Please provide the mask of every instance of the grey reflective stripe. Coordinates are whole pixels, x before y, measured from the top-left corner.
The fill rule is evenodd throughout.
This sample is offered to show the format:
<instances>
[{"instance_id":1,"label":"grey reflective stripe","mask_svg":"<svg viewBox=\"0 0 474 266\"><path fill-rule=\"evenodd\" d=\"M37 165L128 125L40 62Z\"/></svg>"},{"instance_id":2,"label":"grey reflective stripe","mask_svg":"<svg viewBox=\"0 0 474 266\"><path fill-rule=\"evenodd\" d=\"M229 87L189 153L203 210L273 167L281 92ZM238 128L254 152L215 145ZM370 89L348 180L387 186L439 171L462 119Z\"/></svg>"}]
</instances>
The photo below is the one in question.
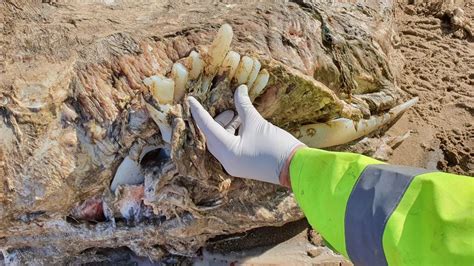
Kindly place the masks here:
<instances>
[{"instance_id":1,"label":"grey reflective stripe","mask_svg":"<svg viewBox=\"0 0 474 266\"><path fill-rule=\"evenodd\" d=\"M378 165L370 165L363 171L350 196L347 204L345 216L345 239L348 256L355 265L387 265L382 242L383 233L387 222L390 216L403 196L406 190L415 176L432 171L424 169L391 165L382 164Z\"/></svg>"}]
</instances>

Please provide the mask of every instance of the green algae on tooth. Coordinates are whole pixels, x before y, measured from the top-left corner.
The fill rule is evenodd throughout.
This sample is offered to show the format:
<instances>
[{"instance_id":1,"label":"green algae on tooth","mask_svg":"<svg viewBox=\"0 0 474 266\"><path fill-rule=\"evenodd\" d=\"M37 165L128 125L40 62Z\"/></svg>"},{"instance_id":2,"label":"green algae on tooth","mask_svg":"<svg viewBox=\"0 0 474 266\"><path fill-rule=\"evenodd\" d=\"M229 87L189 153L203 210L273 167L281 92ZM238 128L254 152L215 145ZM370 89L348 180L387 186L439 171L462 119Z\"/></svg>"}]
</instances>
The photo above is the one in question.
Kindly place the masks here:
<instances>
[{"instance_id":1,"label":"green algae on tooth","mask_svg":"<svg viewBox=\"0 0 474 266\"><path fill-rule=\"evenodd\" d=\"M180 63L175 63L172 68L171 75L173 79L175 84L174 93L174 102L176 103L180 101L184 96L185 95L186 85L188 81L188 71L185 66Z\"/></svg>"},{"instance_id":2,"label":"green algae on tooth","mask_svg":"<svg viewBox=\"0 0 474 266\"><path fill-rule=\"evenodd\" d=\"M360 138L369 134L374 131L391 122L413 105L418 101L418 98L416 97L391 109L386 113L381 115L373 116L368 119L363 119L356 122L346 118L339 118L323 123L312 124L303 126L293 133L297 138L310 147L318 148L322 148L341 145Z\"/></svg>"}]
</instances>

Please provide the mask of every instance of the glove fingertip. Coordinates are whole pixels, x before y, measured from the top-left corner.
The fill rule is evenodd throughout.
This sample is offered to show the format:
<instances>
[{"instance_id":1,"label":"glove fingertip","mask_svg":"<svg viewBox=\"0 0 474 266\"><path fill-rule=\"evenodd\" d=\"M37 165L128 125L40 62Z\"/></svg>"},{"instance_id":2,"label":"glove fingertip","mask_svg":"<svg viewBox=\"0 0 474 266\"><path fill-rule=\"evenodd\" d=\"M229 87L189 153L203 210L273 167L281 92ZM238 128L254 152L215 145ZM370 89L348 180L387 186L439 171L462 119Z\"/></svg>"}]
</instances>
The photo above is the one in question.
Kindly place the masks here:
<instances>
[{"instance_id":1,"label":"glove fingertip","mask_svg":"<svg viewBox=\"0 0 474 266\"><path fill-rule=\"evenodd\" d=\"M194 97L190 96L186 99L188 100L188 104L189 104L191 108L195 108L199 106L200 104Z\"/></svg>"},{"instance_id":2,"label":"glove fingertip","mask_svg":"<svg viewBox=\"0 0 474 266\"><path fill-rule=\"evenodd\" d=\"M234 99L236 99L240 100L245 99L245 97L249 98L248 92L248 88L245 84L241 84L236 90L234 94Z\"/></svg>"}]
</instances>

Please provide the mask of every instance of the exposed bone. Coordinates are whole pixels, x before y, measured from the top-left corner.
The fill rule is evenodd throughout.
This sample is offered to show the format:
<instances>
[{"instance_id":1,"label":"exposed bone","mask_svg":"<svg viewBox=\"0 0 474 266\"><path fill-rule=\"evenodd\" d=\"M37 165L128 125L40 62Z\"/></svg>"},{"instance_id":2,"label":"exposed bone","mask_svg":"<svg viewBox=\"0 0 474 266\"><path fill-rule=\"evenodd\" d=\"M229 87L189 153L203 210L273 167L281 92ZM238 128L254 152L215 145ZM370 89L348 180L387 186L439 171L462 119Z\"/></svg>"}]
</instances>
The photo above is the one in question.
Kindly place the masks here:
<instances>
[{"instance_id":1,"label":"exposed bone","mask_svg":"<svg viewBox=\"0 0 474 266\"><path fill-rule=\"evenodd\" d=\"M250 90L250 95L251 99L254 99L260 95L263 90L266 86L268 82L269 78L269 74L267 70L265 69L263 69L258 75L253 85Z\"/></svg>"},{"instance_id":2,"label":"exposed bone","mask_svg":"<svg viewBox=\"0 0 474 266\"><path fill-rule=\"evenodd\" d=\"M226 56L219 72L220 76L221 75L226 72L227 72L228 79L231 80L234 76L240 61L240 54L237 54L239 53L233 51L229 51L229 52Z\"/></svg>"},{"instance_id":3,"label":"exposed bone","mask_svg":"<svg viewBox=\"0 0 474 266\"><path fill-rule=\"evenodd\" d=\"M157 110L151 105L147 103L146 102L146 106L150 116L158 126L159 126L162 137L165 142L170 143L171 141L172 128L171 127L167 121L167 116L169 111L171 107L170 105L160 105L161 110Z\"/></svg>"},{"instance_id":4,"label":"exposed bone","mask_svg":"<svg viewBox=\"0 0 474 266\"><path fill-rule=\"evenodd\" d=\"M189 76L192 79L197 79L202 72L204 67L204 62L201 57L200 54L195 51L191 51L188 58L189 62L190 69Z\"/></svg>"},{"instance_id":5,"label":"exposed bone","mask_svg":"<svg viewBox=\"0 0 474 266\"><path fill-rule=\"evenodd\" d=\"M132 184L139 184L143 182L144 178L140 171L138 163L126 156L118 168L116 172L110 187L110 189L114 192L119 185Z\"/></svg>"},{"instance_id":6,"label":"exposed bone","mask_svg":"<svg viewBox=\"0 0 474 266\"><path fill-rule=\"evenodd\" d=\"M305 125L300 127L298 131L294 133L302 142L311 147L320 148L329 147L344 144L362 137L371 133L386 124L392 121L418 101L418 98L414 98L393 108L387 113L355 122L349 119L344 118L340 118L324 123Z\"/></svg>"},{"instance_id":7,"label":"exposed bone","mask_svg":"<svg viewBox=\"0 0 474 266\"><path fill-rule=\"evenodd\" d=\"M175 63L173 66L171 74L175 84L174 95L174 102L176 103L178 102L184 97L186 86L188 79L188 72L184 65L180 63Z\"/></svg>"},{"instance_id":8,"label":"exposed bone","mask_svg":"<svg viewBox=\"0 0 474 266\"><path fill-rule=\"evenodd\" d=\"M143 80L144 84L148 86L154 98L161 104L169 104L173 103L175 82L171 79L161 76L155 75L150 77Z\"/></svg>"},{"instance_id":9,"label":"exposed bone","mask_svg":"<svg viewBox=\"0 0 474 266\"><path fill-rule=\"evenodd\" d=\"M261 65L259 61L255 58L253 58L253 67L248 79L247 84L248 87L251 88L256 79L261 67Z\"/></svg>"},{"instance_id":10,"label":"exposed bone","mask_svg":"<svg viewBox=\"0 0 474 266\"><path fill-rule=\"evenodd\" d=\"M235 77L236 80L238 85L246 83L253 68L254 63L253 59L247 56L244 56L241 60L236 72Z\"/></svg>"}]
</instances>

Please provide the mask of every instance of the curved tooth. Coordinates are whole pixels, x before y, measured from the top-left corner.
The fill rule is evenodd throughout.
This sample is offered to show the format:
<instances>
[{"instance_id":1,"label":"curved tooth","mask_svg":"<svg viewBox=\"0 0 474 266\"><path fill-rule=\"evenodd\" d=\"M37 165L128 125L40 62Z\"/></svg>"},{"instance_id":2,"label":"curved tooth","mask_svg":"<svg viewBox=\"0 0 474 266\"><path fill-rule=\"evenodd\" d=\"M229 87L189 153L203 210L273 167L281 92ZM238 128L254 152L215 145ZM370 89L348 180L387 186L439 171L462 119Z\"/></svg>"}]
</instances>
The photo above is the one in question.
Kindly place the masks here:
<instances>
[{"instance_id":1,"label":"curved tooth","mask_svg":"<svg viewBox=\"0 0 474 266\"><path fill-rule=\"evenodd\" d=\"M149 87L152 95L160 104L168 104L173 103L175 82L171 79L161 76L155 75L150 77L143 80L144 84Z\"/></svg>"},{"instance_id":2,"label":"curved tooth","mask_svg":"<svg viewBox=\"0 0 474 266\"><path fill-rule=\"evenodd\" d=\"M240 62L235 75L235 79L237 80L238 85L246 83L251 72L253 68L254 63L253 59L247 56L244 56Z\"/></svg>"},{"instance_id":3,"label":"curved tooth","mask_svg":"<svg viewBox=\"0 0 474 266\"><path fill-rule=\"evenodd\" d=\"M119 185L131 185L143 183L144 179L143 175L141 174L140 169L138 163L133 160L128 156L126 156L118 168L111 184L110 189L114 192Z\"/></svg>"},{"instance_id":4,"label":"curved tooth","mask_svg":"<svg viewBox=\"0 0 474 266\"><path fill-rule=\"evenodd\" d=\"M204 67L204 62L201 57L200 54L195 51L191 51L188 58L189 58L190 62L189 64L190 68L189 77L192 79L197 79L202 72Z\"/></svg>"},{"instance_id":5,"label":"curved tooth","mask_svg":"<svg viewBox=\"0 0 474 266\"><path fill-rule=\"evenodd\" d=\"M247 85L250 89L251 88L256 79L261 67L261 65L259 61L255 58L253 58L253 66L252 70L249 75L247 83Z\"/></svg>"},{"instance_id":6,"label":"curved tooth","mask_svg":"<svg viewBox=\"0 0 474 266\"><path fill-rule=\"evenodd\" d=\"M175 85L174 92L174 103L178 102L184 97L186 86L188 79L188 72L184 65L180 63L175 63L173 66L172 70L171 75L174 80Z\"/></svg>"},{"instance_id":7,"label":"curved tooth","mask_svg":"<svg viewBox=\"0 0 474 266\"><path fill-rule=\"evenodd\" d=\"M214 40L209 49L209 63L206 73L211 76L214 76L222 62L223 62L226 55L229 51L231 42L233 37L233 33L232 28L229 24L223 24L220 28Z\"/></svg>"},{"instance_id":8,"label":"curved tooth","mask_svg":"<svg viewBox=\"0 0 474 266\"><path fill-rule=\"evenodd\" d=\"M250 96L252 100L259 96L263 90L266 86L269 80L270 75L266 69L263 69L258 75L255 80L251 89L250 90Z\"/></svg>"},{"instance_id":9,"label":"curved tooth","mask_svg":"<svg viewBox=\"0 0 474 266\"><path fill-rule=\"evenodd\" d=\"M240 61L240 56L237 52L233 51L229 51L229 52L226 56L220 69L219 74L220 75L227 73L228 79L231 80L234 76Z\"/></svg>"},{"instance_id":10,"label":"curved tooth","mask_svg":"<svg viewBox=\"0 0 474 266\"><path fill-rule=\"evenodd\" d=\"M167 118L169 112L171 108L170 104L160 105L160 110L158 110L151 105L147 103L145 103L150 116L158 126L160 129L161 134L164 141L168 143L171 143L172 128L171 127L168 123Z\"/></svg>"},{"instance_id":11,"label":"curved tooth","mask_svg":"<svg viewBox=\"0 0 474 266\"><path fill-rule=\"evenodd\" d=\"M417 97L408 101L393 108L387 113L377 116L373 116L368 119L364 119L357 122L344 118L339 118L325 123L321 123L302 126L298 131L294 133L302 142L311 147L322 148L344 144L362 137L380 128L384 125L392 121L417 102L418 98Z\"/></svg>"}]
</instances>

